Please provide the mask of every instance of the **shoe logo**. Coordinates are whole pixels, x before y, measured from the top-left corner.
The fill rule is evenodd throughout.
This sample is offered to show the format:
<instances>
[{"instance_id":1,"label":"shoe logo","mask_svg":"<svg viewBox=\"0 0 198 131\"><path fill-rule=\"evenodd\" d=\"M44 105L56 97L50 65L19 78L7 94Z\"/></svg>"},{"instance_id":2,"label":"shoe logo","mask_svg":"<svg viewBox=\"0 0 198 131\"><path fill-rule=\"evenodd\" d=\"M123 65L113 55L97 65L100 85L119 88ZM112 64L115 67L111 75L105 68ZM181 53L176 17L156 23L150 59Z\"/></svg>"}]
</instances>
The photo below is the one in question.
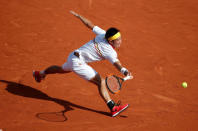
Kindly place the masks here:
<instances>
[{"instance_id":1,"label":"shoe logo","mask_svg":"<svg viewBox=\"0 0 198 131\"><path fill-rule=\"evenodd\" d=\"M114 112L118 111L118 108L115 107L113 110Z\"/></svg>"}]
</instances>

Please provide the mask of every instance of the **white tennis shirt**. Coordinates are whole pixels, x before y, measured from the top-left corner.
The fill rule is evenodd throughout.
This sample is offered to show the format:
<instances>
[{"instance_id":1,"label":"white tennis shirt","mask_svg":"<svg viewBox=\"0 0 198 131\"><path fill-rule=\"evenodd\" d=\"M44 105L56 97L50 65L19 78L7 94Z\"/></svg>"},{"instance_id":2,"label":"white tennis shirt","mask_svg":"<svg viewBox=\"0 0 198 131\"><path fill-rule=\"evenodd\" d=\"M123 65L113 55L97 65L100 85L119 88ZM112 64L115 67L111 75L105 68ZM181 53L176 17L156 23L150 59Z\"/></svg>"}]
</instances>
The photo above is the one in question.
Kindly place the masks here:
<instances>
[{"instance_id":1,"label":"white tennis shirt","mask_svg":"<svg viewBox=\"0 0 198 131\"><path fill-rule=\"evenodd\" d=\"M97 26L94 26L93 31L96 35L96 37L92 40L87 43L78 49L74 51L76 51L80 53L80 58L84 60L83 61L87 63L96 61L100 61L104 59L106 59L112 63L112 64L118 61L119 61L117 57L117 53L116 52L113 48L107 41L105 38L105 33L107 32Z\"/></svg>"}]
</instances>

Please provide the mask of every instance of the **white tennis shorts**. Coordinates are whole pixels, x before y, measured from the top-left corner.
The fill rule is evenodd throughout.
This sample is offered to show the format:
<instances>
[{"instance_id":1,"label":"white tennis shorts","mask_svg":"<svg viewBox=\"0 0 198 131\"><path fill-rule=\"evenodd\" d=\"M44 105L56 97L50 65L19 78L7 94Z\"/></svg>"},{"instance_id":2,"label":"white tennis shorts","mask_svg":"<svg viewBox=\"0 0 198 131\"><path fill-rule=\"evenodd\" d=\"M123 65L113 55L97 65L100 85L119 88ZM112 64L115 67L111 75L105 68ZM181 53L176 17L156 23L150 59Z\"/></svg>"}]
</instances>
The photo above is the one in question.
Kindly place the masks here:
<instances>
[{"instance_id":1,"label":"white tennis shorts","mask_svg":"<svg viewBox=\"0 0 198 131\"><path fill-rule=\"evenodd\" d=\"M88 80L90 80L96 76L97 72L90 66L86 63L80 58L74 55L74 52L72 52L67 59L67 63L66 61L62 66L63 70L66 71L72 71L78 75L82 78Z\"/></svg>"}]
</instances>

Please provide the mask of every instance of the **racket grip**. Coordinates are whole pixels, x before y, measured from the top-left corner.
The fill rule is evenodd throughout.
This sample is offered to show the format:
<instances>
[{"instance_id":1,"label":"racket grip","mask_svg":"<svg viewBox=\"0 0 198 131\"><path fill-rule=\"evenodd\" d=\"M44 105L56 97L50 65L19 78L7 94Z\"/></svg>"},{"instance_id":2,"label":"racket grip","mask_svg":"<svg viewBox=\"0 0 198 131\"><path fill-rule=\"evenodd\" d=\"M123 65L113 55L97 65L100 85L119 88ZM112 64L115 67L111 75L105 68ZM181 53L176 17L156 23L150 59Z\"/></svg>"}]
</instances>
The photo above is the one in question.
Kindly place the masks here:
<instances>
[{"instance_id":1,"label":"racket grip","mask_svg":"<svg viewBox=\"0 0 198 131\"><path fill-rule=\"evenodd\" d=\"M125 77L122 79L125 81L133 78L133 77L129 75Z\"/></svg>"}]
</instances>

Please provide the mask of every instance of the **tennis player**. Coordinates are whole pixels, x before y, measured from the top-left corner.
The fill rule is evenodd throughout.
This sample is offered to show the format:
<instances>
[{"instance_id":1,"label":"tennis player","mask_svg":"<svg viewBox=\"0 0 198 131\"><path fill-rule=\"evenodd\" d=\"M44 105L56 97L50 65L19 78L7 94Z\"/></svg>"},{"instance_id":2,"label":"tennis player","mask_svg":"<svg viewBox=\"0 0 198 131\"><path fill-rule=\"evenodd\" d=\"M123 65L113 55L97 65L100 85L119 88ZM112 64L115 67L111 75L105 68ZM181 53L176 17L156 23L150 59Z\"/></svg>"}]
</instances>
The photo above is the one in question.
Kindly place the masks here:
<instances>
[{"instance_id":1,"label":"tennis player","mask_svg":"<svg viewBox=\"0 0 198 131\"><path fill-rule=\"evenodd\" d=\"M105 80L105 79L90 66L86 63L97 61L100 61L106 59L112 63L122 74L126 76L132 74L126 68L122 66L117 56L115 49L120 47L122 41L121 38L121 34L119 30L115 28L110 28L106 31L97 26L96 26L90 21L82 16L72 11L69 12L78 18L89 28L96 34L96 37L78 49L77 49L70 53L68 57L66 62L61 66L55 65L49 67L44 70L40 71L33 71L33 76L37 82L41 82L48 74L62 73L66 73L73 72L75 73L82 78L91 82L97 85L99 90L100 95L107 104L107 105L111 111L112 118L116 116L123 111L128 108L129 104L121 105L117 105L110 97L106 87Z\"/></svg>"}]
</instances>

